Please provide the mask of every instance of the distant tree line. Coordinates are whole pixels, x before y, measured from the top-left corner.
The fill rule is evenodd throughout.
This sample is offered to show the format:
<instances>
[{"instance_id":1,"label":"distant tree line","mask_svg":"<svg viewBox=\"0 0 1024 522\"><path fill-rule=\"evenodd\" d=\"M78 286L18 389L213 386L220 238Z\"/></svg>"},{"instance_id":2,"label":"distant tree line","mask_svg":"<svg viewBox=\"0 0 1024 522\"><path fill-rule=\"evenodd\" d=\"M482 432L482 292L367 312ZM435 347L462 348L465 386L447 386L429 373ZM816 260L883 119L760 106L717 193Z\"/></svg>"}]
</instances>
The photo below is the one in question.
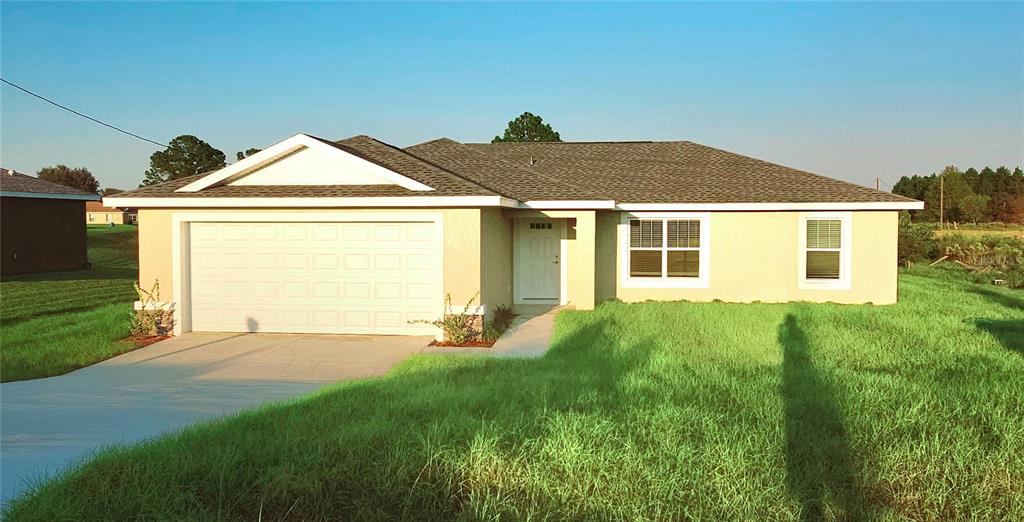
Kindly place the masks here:
<instances>
[{"instance_id":1,"label":"distant tree line","mask_svg":"<svg viewBox=\"0 0 1024 522\"><path fill-rule=\"evenodd\" d=\"M925 209L911 212L915 221L939 221L941 213L944 222L989 222L1024 223L1024 174L1020 166L1011 171L1006 167L960 170L953 166L947 166L941 173L924 176L915 175L902 177L893 187L893 193L925 201ZM942 209L940 214L940 201Z\"/></svg>"}]
</instances>

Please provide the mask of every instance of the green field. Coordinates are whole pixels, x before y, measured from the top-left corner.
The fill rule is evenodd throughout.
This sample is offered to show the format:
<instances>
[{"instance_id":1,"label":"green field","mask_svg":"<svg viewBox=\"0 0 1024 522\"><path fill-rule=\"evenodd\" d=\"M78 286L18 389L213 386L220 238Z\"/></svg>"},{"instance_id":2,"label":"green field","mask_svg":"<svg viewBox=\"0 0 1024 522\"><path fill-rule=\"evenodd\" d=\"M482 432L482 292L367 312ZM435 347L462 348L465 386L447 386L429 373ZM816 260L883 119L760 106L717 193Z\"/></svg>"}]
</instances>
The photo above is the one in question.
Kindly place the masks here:
<instances>
[{"instance_id":1,"label":"green field","mask_svg":"<svg viewBox=\"0 0 1024 522\"><path fill-rule=\"evenodd\" d=\"M136 298L132 285L137 278L137 227L123 225L115 227L88 226L88 253L93 269L5 277L0 284L0 367L0 380L7 382L63 374L130 350L131 346L117 341L127 336L131 305Z\"/></svg>"},{"instance_id":2,"label":"green field","mask_svg":"<svg viewBox=\"0 0 1024 522\"><path fill-rule=\"evenodd\" d=\"M8 520L233 519L237 520L382 519L563 519L854 520L1023 519L1024 505L1024 292L902 273L899 304L885 307L817 304L605 303L594 311L561 313L551 351L539 361L433 355L415 356L385 377L339 384L306 398L237 415L135 446L107 450L6 506Z\"/></svg>"},{"instance_id":3,"label":"green field","mask_svg":"<svg viewBox=\"0 0 1024 522\"><path fill-rule=\"evenodd\" d=\"M937 237L956 235L961 235L969 237L990 236L999 236L1012 237L1020 239L1024 239L1024 225L1014 224L991 223L987 224L972 225L968 224L964 225L960 225L956 228L948 228L936 229L935 233Z\"/></svg>"}]
</instances>

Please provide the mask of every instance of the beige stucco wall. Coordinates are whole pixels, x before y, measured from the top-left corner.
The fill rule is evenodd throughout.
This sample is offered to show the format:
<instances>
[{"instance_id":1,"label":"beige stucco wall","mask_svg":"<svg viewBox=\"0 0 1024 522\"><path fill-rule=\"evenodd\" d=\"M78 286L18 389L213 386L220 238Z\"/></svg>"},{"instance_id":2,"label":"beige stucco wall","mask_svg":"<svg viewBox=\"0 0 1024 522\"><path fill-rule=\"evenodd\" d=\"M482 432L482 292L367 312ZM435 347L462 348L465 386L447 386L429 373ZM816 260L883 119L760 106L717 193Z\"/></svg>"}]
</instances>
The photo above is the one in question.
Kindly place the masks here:
<instances>
[{"instance_id":1,"label":"beige stucco wall","mask_svg":"<svg viewBox=\"0 0 1024 522\"><path fill-rule=\"evenodd\" d=\"M477 299L477 303L486 303L490 309L499 304L509 304L512 299L503 297L503 277L511 281L510 254L505 256L498 250L503 241L500 234L493 233L500 227L488 226L486 237L481 232L481 209L434 209L347 209L335 211L347 213L432 214L441 214L443 218L443 256L444 290L451 295L454 306L462 306L474 295L486 289L488 299L496 300L495 304ZM139 270L140 284L148 289L159 278L162 301L173 301L173 287L172 216L175 212L186 213L257 212L262 213L325 213L332 209L201 209L195 210L139 209ZM487 265L495 268L488 272L488 283L482 285L481 257L485 242L489 251ZM490 224L495 226L494 212L485 211ZM504 257L509 268L503 268L500 260ZM511 241L509 237L507 250L511 250Z\"/></svg>"},{"instance_id":2,"label":"beige stucco wall","mask_svg":"<svg viewBox=\"0 0 1024 522\"><path fill-rule=\"evenodd\" d=\"M852 213L852 241L851 284L848 290L798 289L799 224L800 212L712 212L709 219L710 247L710 282L708 288L627 288L623 286L620 269L623 258L618 236L621 213L604 211L599 217L596 285L598 300L614 298L629 302L649 300L674 300L746 302L756 301L771 302L795 301L890 304L897 300L897 211L859 211Z\"/></svg>"},{"instance_id":3,"label":"beige stucco wall","mask_svg":"<svg viewBox=\"0 0 1024 522\"><path fill-rule=\"evenodd\" d=\"M496 208L481 209L480 256L481 286L480 302L487 304L487 309L489 316L497 306L511 307L513 299L513 238L512 219Z\"/></svg>"},{"instance_id":4,"label":"beige stucco wall","mask_svg":"<svg viewBox=\"0 0 1024 522\"><path fill-rule=\"evenodd\" d=\"M512 304L514 277L513 218L542 216L571 222L566 239L567 301L579 309L589 309L602 300L616 298L624 301L673 300L750 302L817 301L885 304L895 302L897 286L897 212L852 212L852 269L850 290L806 290L797 288L799 212L712 212L709 219L710 247L710 284L708 288L627 288L622 285L620 270L622 259L618 225L622 216L620 212L575 210L532 212L486 209L338 209L346 213L442 214L443 220L444 290L451 295L454 306L461 306L479 292L478 303L488 305L488 310ZM147 289L159 278L162 301L173 301L172 213L176 212L252 212L257 210L210 209L194 210L144 209L139 211L140 284ZM263 209L259 213L324 213L328 209Z\"/></svg>"},{"instance_id":5,"label":"beige stucco wall","mask_svg":"<svg viewBox=\"0 0 1024 522\"><path fill-rule=\"evenodd\" d=\"M86 211L86 223L90 225L100 225L112 223L117 224L124 224L124 212L90 212Z\"/></svg>"}]
</instances>

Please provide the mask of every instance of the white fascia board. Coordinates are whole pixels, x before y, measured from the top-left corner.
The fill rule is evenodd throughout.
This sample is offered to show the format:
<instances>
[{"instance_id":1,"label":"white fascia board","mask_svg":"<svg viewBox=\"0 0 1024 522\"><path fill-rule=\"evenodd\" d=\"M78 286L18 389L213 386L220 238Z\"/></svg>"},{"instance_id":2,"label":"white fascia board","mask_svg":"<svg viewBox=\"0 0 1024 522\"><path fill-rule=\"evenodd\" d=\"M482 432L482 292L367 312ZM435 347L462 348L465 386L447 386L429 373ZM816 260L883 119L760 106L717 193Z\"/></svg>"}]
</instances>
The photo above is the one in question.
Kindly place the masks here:
<instances>
[{"instance_id":1,"label":"white fascia board","mask_svg":"<svg viewBox=\"0 0 1024 522\"><path fill-rule=\"evenodd\" d=\"M15 197L26 198L49 199L77 200L84 201L100 201L101 197L97 195L83 194L79 195L75 194L43 193L9 191L0 191L0 197Z\"/></svg>"},{"instance_id":2,"label":"white fascia board","mask_svg":"<svg viewBox=\"0 0 1024 522\"><path fill-rule=\"evenodd\" d=\"M509 206L507 199L499 196L414 196L410 197L257 197L253 198L171 197L127 197L121 198L113 197L104 199L106 205L121 208L286 208L364 207L370 208L377 207L492 207Z\"/></svg>"},{"instance_id":3,"label":"white fascia board","mask_svg":"<svg viewBox=\"0 0 1024 522\"><path fill-rule=\"evenodd\" d=\"M560 209L605 209L610 210L615 208L615 200L530 200L518 205L518 208L541 210Z\"/></svg>"},{"instance_id":4,"label":"white fascia board","mask_svg":"<svg viewBox=\"0 0 1024 522\"><path fill-rule=\"evenodd\" d=\"M236 162L183 187L178 188L175 192L196 192L239 175L255 170L271 162L305 148L317 149L336 156L342 156L360 163L372 173L384 179L409 190L418 191L431 191L435 189L391 170L327 144L310 136L300 133L259 152Z\"/></svg>"},{"instance_id":5,"label":"white fascia board","mask_svg":"<svg viewBox=\"0 0 1024 522\"><path fill-rule=\"evenodd\" d=\"M912 210L924 208L924 203L920 201L911 202L827 202L775 203L702 203L680 204L644 203L631 204L621 203L617 205L617 210L630 211L823 211L846 210Z\"/></svg>"}]
</instances>

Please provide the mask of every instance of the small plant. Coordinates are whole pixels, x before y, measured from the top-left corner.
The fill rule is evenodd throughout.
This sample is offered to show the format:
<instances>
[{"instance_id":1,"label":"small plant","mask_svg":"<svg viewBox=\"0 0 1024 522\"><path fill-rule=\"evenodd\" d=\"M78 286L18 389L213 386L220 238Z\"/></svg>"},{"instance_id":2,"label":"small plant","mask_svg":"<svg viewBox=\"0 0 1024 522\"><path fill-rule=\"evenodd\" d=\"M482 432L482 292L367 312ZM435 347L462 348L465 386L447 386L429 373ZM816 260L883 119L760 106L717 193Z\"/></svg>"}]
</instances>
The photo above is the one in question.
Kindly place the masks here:
<instances>
[{"instance_id":1,"label":"small plant","mask_svg":"<svg viewBox=\"0 0 1024 522\"><path fill-rule=\"evenodd\" d=\"M133 287L139 298L140 310L133 310L130 321L130 335L138 337L147 337L161 333L162 327L170 328L164 324L168 318L168 312L163 310L159 295L159 280L155 280L152 288L148 291L140 287L137 282L133 283Z\"/></svg>"},{"instance_id":2,"label":"small plant","mask_svg":"<svg viewBox=\"0 0 1024 522\"><path fill-rule=\"evenodd\" d=\"M477 336L474 326L477 316L464 313L449 313L451 306L451 294L446 294L444 308L440 319L430 321L426 320L418 320L408 321L412 324L431 324L443 330L445 340L456 345L460 345L472 340ZM480 293L473 295L462 310L467 312L473 305Z\"/></svg>"},{"instance_id":3,"label":"small plant","mask_svg":"<svg viewBox=\"0 0 1024 522\"><path fill-rule=\"evenodd\" d=\"M498 306L495 310L492 323L500 332L504 332L509 327L516 316L510 307L502 306Z\"/></svg>"},{"instance_id":4,"label":"small plant","mask_svg":"<svg viewBox=\"0 0 1024 522\"><path fill-rule=\"evenodd\" d=\"M501 336L502 332L495 324L493 321L485 326L482 335L482 339L487 342L493 343L495 341Z\"/></svg>"}]
</instances>

